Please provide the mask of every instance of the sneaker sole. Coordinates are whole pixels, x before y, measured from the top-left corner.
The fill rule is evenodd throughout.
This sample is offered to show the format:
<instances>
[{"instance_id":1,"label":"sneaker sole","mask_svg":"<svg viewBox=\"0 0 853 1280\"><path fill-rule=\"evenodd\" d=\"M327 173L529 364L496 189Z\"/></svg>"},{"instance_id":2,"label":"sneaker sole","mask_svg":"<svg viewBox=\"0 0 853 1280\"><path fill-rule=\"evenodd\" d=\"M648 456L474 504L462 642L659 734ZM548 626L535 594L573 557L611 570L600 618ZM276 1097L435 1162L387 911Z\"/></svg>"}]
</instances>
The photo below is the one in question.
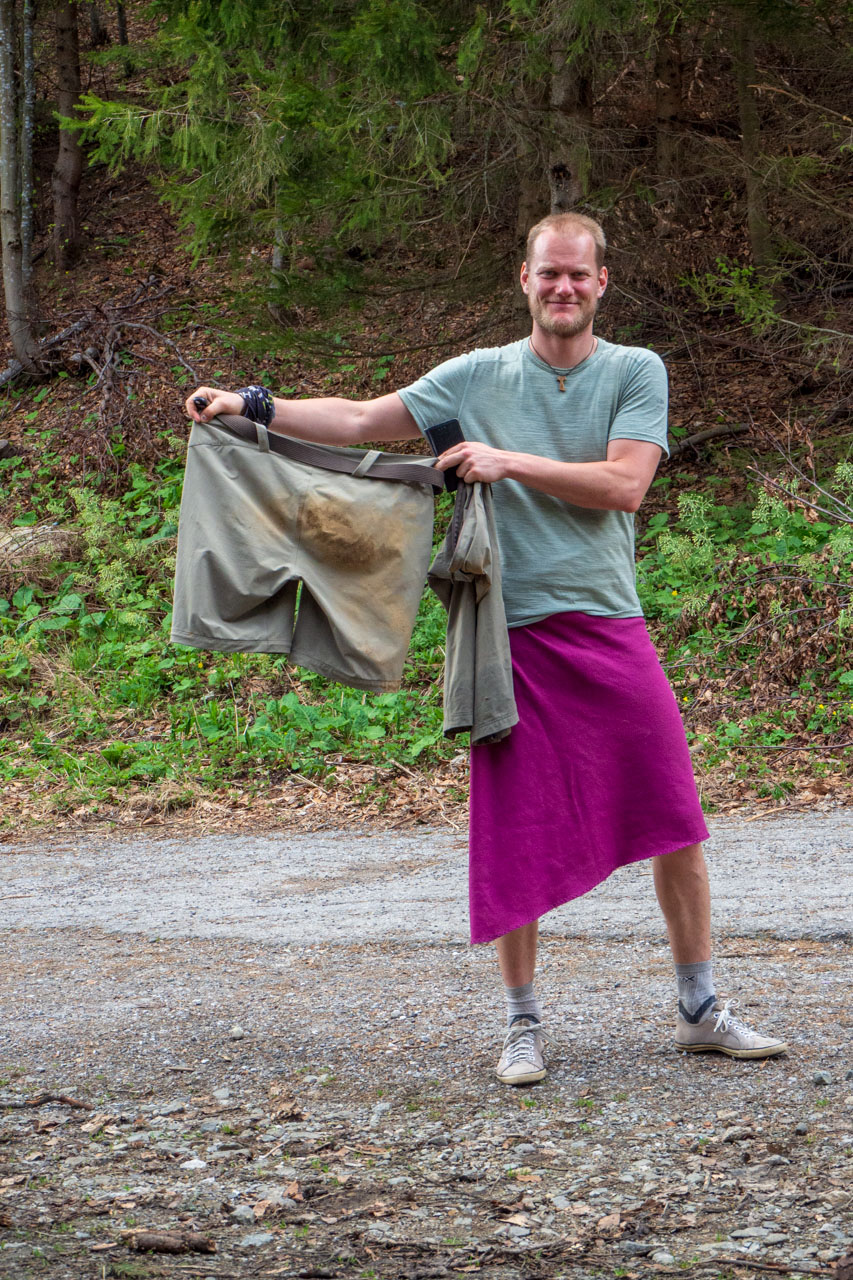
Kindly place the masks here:
<instances>
[{"instance_id":1,"label":"sneaker sole","mask_svg":"<svg viewBox=\"0 0 853 1280\"><path fill-rule=\"evenodd\" d=\"M788 1046L784 1042L768 1047L763 1048L738 1050L711 1043L705 1044L687 1044L674 1041L676 1050L683 1052L717 1052L738 1059L760 1059L775 1056L787 1052Z\"/></svg>"},{"instance_id":2,"label":"sneaker sole","mask_svg":"<svg viewBox=\"0 0 853 1280\"><path fill-rule=\"evenodd\" d=\"M526 1073L523 1075L515 1075L511 1076L495 1073L499 1082L513 1086L539 1082L544 1079L547 1074L547 1069L542 1069Z\"/></svg>"}]
</instances>

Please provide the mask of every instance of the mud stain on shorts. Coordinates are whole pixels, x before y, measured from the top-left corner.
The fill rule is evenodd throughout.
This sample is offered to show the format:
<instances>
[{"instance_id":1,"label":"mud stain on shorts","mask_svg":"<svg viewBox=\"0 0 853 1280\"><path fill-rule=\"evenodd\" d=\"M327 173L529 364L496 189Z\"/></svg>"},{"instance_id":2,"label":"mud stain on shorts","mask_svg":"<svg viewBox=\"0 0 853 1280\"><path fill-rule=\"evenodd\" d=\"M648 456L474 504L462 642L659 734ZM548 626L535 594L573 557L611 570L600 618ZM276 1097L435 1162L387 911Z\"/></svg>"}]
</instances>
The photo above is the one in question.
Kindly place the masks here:
<instances>
[{"instance_id":1,"label":"mud stain on shorts","mask_svg":"<svg viewBox=\"0 0 853 1280\"><path fill-rule=\"evenodd\" d=\"M312 493L306 496L303 507L300 534L300 544L324 562L347 569L369 570L384 557L385 529L380 533L374 526L366 527L366 507L350 507L338 498Z\"/></svg>"}]
</instances>

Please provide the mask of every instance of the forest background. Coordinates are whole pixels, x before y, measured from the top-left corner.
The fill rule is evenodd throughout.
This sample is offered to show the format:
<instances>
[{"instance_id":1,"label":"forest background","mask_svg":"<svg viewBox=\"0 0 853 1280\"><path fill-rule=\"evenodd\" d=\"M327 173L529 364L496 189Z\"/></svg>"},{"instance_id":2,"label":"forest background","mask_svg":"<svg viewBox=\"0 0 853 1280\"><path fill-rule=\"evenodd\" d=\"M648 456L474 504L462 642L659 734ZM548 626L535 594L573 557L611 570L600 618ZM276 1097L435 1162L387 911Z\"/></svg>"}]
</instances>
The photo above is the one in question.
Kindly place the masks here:
<instances>
[{"instance_id":1,"label":"forest background","mask_svg":"<svg viewBox=\"0 0 853 1280\"><path fill-rule=\"evenodd\" d=\"M400 693L362 696L268 655L206 654L169 645L170 589L188 423L181 402L194 384L265 382L280 394L370 396L404 385L449 354L515 339L529 323L515 282L526 228L546 211L574 208L602 220L609 238L611 282L597 327L607 339L652 347L666 360L671 380L671 448L638 519L638 583L652 632L682 709L704 801L709 810L847 801L853 733L853 654L850 612L853 524L851 301L853 290L851 6L838 0L734 0L716 5L649 0L384 1L161 0L125 4L0 0L0 200L6 347L0 375L0 754L4 823L300 822L465 820L466 744L441 737L442 607L425 595ZM437 534L448 519L445 497L438 502Z\"/></svg>"}]
</instances>

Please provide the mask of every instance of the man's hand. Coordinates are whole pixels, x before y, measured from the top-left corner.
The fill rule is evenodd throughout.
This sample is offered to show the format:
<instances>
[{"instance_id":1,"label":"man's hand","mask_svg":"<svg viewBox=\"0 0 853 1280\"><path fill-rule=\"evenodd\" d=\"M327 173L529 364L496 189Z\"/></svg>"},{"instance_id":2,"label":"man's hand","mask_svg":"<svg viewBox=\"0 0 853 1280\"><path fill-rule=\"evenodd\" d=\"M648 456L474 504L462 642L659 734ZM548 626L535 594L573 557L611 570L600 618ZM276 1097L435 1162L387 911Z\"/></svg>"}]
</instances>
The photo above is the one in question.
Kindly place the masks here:
<instances>
[{"instance_id":1,"label":"man's hand","mask_svg":"<svg viewBox=\"0 0 853 1280\"><path fill-rule=\"evenodd\" d=\"M222 414L227 415L241 415L243 411L243 397L236 393L207 387L199 387L194 390L185 402L185 406L188 416L196 422L206 422L215 416ZM192 401L197 397L205 398L208 403L206 408L200 410Z\"/></svg>"},{"instance_id":2,"label":"man's hand","mask_svg":"<svg viewBox=\"0 0 853 1280\"><path fill-rule=\"evenodd\" d=\"M497 449L480 442L464 441L443 452L435 461L436 468L443 471L455 466L460 479L468 483L480 482L491 483L509 477L509 461L512 455L506 451Z\"/></svg>"}]
</instances>

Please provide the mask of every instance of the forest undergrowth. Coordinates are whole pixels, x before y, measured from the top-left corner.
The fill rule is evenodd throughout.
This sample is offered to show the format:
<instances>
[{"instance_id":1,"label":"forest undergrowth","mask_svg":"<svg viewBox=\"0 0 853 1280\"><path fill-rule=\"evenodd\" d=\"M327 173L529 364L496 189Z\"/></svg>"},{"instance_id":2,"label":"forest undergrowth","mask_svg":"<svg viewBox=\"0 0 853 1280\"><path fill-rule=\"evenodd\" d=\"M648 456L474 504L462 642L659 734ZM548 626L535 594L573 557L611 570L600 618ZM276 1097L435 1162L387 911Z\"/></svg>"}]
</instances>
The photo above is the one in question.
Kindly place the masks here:
<instances>
[{"instance_id":1,"label":"forest undergrowth","mask_svg":"<svg viewBox=\"0 0 853 1280\"><path fill-rule=\"evenodd\" d=\"M8 498L0 575L0 756L5 826L60 821L155 822L182 814L207 823L241 816L248 821L325 823L342 815L399 823L462 819L466 780L465 739L444 740L440 711L445 614L436 598L424 595L400 692L375 695L349 690L289 664L282 656L206 653L170 644L171 585L185 440L168 431L158 433L154 465L128 464L125 485L106 492L63 479L61 427L43 428L41 412L32 410L40 448L0 460ZM853 732L853 649L849 638L853 554L853 468L844 461L816 491L817 479L786 492L758 477L734 498L735 481L723 472L696 486L694 474L667 467L654 483L638 543L638 581L644 608L683 714L704 801L709 811L847 797ZM436 537L442 534L449 508L446 495L438 502Z\"/></svg>"},{"instance_id":2,"label":"forest undergrowth","mask_svg":"<svg viewBox=\"0 0 853 1280\"><path fill-rule=\"evenodd\" d=\"M273 656L202 653L170 644L171 579L188 426L181 401L196 381L234 386L265 380L281 394L368 396L404 385L447 354L512 338L511 246L486 244L463 260L434 246L430 260L392 248L379 257L363 291L342 280L321 306L320 274L309 261L301 268L306 306L283 321L266 309L255 255L214 255L193 268L168 217L142 184L118 183L103 169L91 197L100 212L86 259L72 276L42 282L42 304L57 324L83 319L81 335L41 383L7 385L0 393L0 420L8 445L0 462L0 769L4 827L181 822L290 824L450 822L463 827L467 780L466 740L444 740L440 721L444 617L437 599L424 595L400 692L373 695L347 690ZM749 276L738 278L740 316L727 293L720 323L704 317L705 338L683 337L708 305L685 283L678 325L662 299L615 293L598 330L613 340L651 344L667 359L672 385L670 459L662 465L638 519L638 582L650 627L684 717L703 800L709 812L849 801L853 734L853 649L850 626L853 502L849 417L836 411L833 349L803 356L802 339L749 318ZM440 499L436 533L443 531L447 499Z\"/></svg>"}]
</instances>

